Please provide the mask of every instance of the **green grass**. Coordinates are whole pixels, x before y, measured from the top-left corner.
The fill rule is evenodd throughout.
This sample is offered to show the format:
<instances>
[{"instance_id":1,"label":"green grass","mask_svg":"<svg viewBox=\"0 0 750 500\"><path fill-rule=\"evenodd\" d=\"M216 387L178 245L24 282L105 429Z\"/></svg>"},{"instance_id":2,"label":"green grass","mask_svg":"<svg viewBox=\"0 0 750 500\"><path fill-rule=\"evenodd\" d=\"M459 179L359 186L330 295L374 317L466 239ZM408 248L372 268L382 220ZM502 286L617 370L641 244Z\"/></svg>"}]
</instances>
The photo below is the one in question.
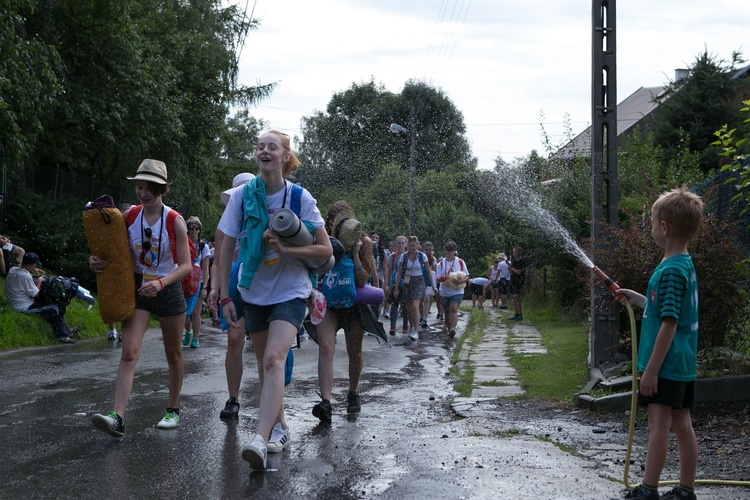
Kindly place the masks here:
<instances>
[{"instance_id":1,"label":"green grass","mask_svg":"<svg viewBox=\"0 0 750 500\"><path fill-rule=\"evenodd\" d=\"M49 323L40 316L15 312L5 302L4 287L5 280L0 278L0 350L7 350L27 347L51 345L59 344ZM74 299L68 307L64 318L69 327L81 326L81 331L74 336L76 340L97 338L106 336L108 330L100 318L97 303L91 310L87 310L88 304L78 299Z\"/></svg>"},{"instance_id":2,"label":"green grass","mask_svg":"<svg viewBox=\"0 0 750 500\"><path fill-rule=\"evenodd\" d=\"M470 396L473 389L474 379L474 367L471 361L467 360L460 363L460 353L464 348L470 349L478 344L482 339L484 333L484 329L490 320L490 312L474 309L470 311L470 318L467 324L464 334L459 337L451 359L451 367L448 374L454 379L454 388L462 398ZM461 308L465 313L470 310Z\"/></svg>"},{"instance_id":3,"label":"green grass","mask_svg":"<svg viewBox=\"0 0 750 500\"><path fill-rule=\"evenodd\" d=\"M562 321L554 315L554 311L544 310L524 305L524 319L538 330L542 337L542 344L548 349L546 354L526 355L509 350L508 354L511 363L518 373L518 378L528 398L546 398L570 404L589 379L587 364L588 348L588 327L583 323Z\"/></svg>"}]
</instances>

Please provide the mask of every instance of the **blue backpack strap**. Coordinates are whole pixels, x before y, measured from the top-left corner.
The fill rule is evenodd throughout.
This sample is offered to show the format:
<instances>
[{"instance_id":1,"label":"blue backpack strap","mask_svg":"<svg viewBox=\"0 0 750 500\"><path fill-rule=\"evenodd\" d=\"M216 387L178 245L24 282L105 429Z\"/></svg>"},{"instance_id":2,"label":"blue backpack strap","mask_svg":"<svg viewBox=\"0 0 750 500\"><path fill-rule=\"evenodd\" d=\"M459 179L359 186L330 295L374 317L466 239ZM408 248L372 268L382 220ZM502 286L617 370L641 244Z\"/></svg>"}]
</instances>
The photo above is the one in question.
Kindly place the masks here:
<instances>
[{"instance_id":1,"label":"blue backpack strap","mask_svg":"<svg viewBox=\"0 0 750 500\"><path fill-rule=\"evenodd\" d=\"M301 217L301 198L303 191L302 187L296 184L292 184L290 202L290 209L299 217Z\"/></svg>"},{"instance_id":2,"label":"blue backpack strap","mask_svg":"<svg viewBox=\"0 0 750 500\"><path fill-rule=\"evenodd\" d=\"M419 253L419 257L422 270L422 273L426 286L431 286L432 281L431 276L428 272L425 265L425 261L427 261L427 255L420 251Z\"/></svg>"}]
</instances>

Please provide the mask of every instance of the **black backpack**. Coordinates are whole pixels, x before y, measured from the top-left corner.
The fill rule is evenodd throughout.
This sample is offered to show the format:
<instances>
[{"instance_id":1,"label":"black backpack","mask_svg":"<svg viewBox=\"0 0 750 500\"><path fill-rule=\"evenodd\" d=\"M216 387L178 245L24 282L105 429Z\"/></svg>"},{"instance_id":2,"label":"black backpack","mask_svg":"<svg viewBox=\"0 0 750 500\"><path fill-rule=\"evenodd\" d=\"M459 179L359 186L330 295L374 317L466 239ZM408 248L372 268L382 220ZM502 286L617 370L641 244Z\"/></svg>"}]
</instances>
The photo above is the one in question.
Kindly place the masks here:
<instances>
[{"instance_id":1,"label":"black backpack","mask_svg":"<svg viewBox=\"0 0 750 500\"><path fill-rule=\"evenodd\" d=\"M2 251L3 255L2 258L4 259L6 276L12 267L16 267L19 266L15 256L7 249L3 248Z\"/></svg>"},{"instance_id":2,"label":"black backpack","mask_svg":"<svg viewBox=\"0 0 750 500\"><path fill-rule=\"evenodd\" d=\"M64 315L67 307L77 294L79 286L77 278L67 278L60 276L45 278L40 289L39 300L43 305L54 305L58 307L60 316Z\"/></svg>"}]
</instances>

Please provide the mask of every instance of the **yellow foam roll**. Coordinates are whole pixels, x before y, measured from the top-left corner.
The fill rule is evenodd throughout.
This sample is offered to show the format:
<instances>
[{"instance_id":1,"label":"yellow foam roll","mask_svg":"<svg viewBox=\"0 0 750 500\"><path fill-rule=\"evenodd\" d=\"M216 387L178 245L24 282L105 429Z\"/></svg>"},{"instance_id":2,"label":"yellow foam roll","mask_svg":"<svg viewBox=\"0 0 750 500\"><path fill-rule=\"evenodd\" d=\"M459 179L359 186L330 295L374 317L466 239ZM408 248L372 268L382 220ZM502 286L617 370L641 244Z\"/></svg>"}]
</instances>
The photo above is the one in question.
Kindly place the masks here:
<instances>
[{"instance_id":1,"label":"yellow foam roll","mask_svg":"<svg viewBox=\"0 0 750 500\"><path fill-rule=\"evenodd\" d=\"M128 319L133 314L135 307L135 288L133 263L129 247L126 224L121 212L116 208L93 208L83 211L83 220L85 232L91 254L105 260L107 264L102 273L97 273L97 285L100 315L104 323L121 322Z\"/></svg>"}]
</instances>

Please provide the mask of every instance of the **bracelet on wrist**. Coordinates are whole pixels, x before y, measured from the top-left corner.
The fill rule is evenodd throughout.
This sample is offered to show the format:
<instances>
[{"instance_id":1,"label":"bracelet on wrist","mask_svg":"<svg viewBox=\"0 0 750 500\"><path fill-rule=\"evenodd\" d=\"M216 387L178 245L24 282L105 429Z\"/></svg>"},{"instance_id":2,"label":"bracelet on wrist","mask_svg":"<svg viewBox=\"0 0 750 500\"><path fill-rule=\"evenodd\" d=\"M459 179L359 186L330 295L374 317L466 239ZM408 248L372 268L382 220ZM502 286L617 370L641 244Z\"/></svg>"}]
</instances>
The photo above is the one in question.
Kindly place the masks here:
<instances>
[{"instance_id":1,"label":"bracelet on wrist","mask_svg":"<svg viewBox=\"0 0 750 500\"><path fill-rule=\"evenodd\" d=\"M229 297L219 301L218 304L219 306L223 306L227 304L233 300Z\"/></svg>"},{"instance_id":2,"label":"bracelet on wrist","mask_svg":"<svg viewBox=\"0 0 750 500\"><path fill-rule=\"evenodd\" d=\"M162 291L165 287L165 286L161 278L159 278L158 281L160 283Z\"/></svg>"}]
</instances>

